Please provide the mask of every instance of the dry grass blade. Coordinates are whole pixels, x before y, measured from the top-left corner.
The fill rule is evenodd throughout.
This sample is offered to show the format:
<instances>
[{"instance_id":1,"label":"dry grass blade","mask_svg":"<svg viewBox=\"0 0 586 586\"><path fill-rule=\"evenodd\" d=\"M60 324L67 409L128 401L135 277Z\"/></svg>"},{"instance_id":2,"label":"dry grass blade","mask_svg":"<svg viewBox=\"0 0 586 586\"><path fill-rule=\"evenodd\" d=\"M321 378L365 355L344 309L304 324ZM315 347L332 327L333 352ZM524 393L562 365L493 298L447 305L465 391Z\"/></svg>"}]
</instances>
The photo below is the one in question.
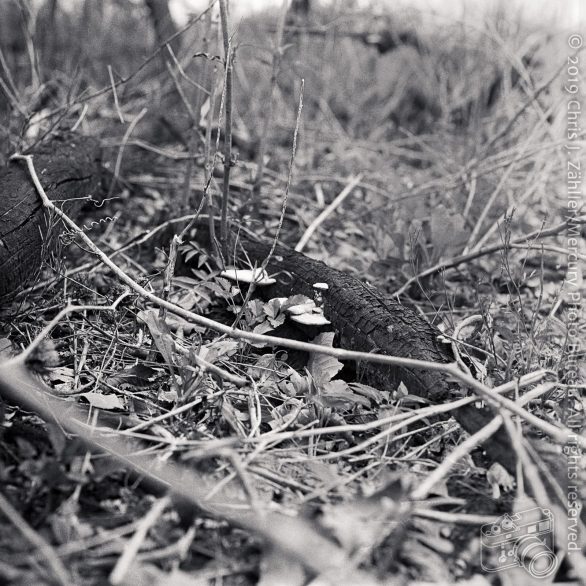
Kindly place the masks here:
<instances>
[{"instance_id":1,"label":"dry grass blade","mask_svg":"<svg viewBox=\"0 0 586 586\"><path fill-rule=\"evenodd\" d=\"M221 229L220 236L223 257L228 259L228 211L230 195L230 172L232 164L232 77L234 53L230 36L226 0L219 0L220 6L220 15L222 26L222 30L224 49L224 68L225 72L224 81L224 85L222 93L222 103L225 109L224 142L224 159L223 163L224 167L222 190L221 221L220 226Z\"/></svg>"}]
</instances>

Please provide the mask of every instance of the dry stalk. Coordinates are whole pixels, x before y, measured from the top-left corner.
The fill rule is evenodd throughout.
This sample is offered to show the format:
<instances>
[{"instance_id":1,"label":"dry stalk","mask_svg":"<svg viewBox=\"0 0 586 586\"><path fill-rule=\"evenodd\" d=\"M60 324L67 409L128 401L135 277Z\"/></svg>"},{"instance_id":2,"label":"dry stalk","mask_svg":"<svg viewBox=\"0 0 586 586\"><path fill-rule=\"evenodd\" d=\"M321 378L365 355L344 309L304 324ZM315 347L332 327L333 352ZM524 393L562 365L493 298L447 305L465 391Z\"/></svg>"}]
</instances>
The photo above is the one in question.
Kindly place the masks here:
<instances>
[{"instance_id":1,"label":"dry stalk","mask_svg":"<svg viewBox=\"0 0 586 586\"><path fill-rule=\"evenodd\" d=\"M262 131L260 137L258 151L256 159L257 165L257 172L254 181L251 195L252 199L252 205L255 206L260 195L264 170L264 161L267 144L273 121L276 88L283 54L283 32L288 9L287 2L283 2L283 5L277 29L277 33L272 53L270 88L269 101Z\"/></svg>"},{"instance_id":2,"label":"dry stalk","mask_svg":"<svg viewBox=\"0 0 586 586\"><path fill-rule=\"evenodd\" d=\"M322 223L335 211L352 192L360 182L363 176L362 174L358 174L358 175L351 177L350 180L341 192L336 197L315 219L308 227L299 241L295 248L296 251L301 252L313 234Z\"/></svg>"},{"instance_id":3,"label":"dry stalk","mask_svg":"<svg viewBox=\"0 0 586 586\"><path fill-rule=\"evenodd\" d=\"M288 202L289 193L292 177L297 147L298 136L301 119L301 115L303 110L303 105L305 81L302 78L298 106L295 127L293 137L293 142L290 156L288 164L288 172L284 196L277 228L270 251L262 265L263 270L267 266L270 259L275 250L283 223Z\"/></svg>"},{"instance_id":4,"label":"dry stalk","mask_svg":"<svg viewBox=\"0 0 586 586\"><path fill-rule=\"evenodd\" d=\"M111 85L111 87L114 99L115 109L118 115L119 119L122 124L125 124L125 120L119 105L119 102L116 88L116 84L115 84L111 65L108 65L107 68Z\"/></svg>"},{"instance_id":5,"label":"dry stalk","mask_svg":"<svg viewBox=\"0 0 586 586\"><path fill-rule=\"evenodd\" d=\"M222 100L225 106L224 155L223 165L224 169L222 191L222 197L220 231L220 239L223 257L228 258L228 217L227 219L230 191L230 174L232 162L232 94L233 52L232 43L229 33L229 27L227 5L226 0L219 0L220 12L224 50L224 61L225 76Z\"/></svg>"},{"instance_id":6,"label":"dry stalk","mask_svg":"<svg viewBox=\"0 0 586 586\"><path fill-rule=\"evenodd\" d=\"M138 122L144 117L148 110L144 107L129 125L124 135L117 155L112 181L110 185L107 197L108 198L112 197L113 192L116 187L121 168L124 151L127 143Z\"/></svg>"}]
</instances>

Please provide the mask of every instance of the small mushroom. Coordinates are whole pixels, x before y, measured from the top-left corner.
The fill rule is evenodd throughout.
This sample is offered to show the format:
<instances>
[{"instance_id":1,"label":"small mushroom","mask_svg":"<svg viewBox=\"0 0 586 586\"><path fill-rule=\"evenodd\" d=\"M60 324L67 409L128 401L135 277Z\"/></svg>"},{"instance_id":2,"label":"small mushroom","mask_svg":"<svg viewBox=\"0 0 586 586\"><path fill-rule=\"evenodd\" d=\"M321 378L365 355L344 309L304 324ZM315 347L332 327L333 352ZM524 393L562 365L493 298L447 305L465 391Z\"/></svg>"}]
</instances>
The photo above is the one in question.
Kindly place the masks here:
<instances>
[{"instance_id":1,"label":"small mushroom","mask_svg":"<svg viewBox=\"0 0 586 586\"><path fill-rule=\"evenodd\" d=\"M221 276L240 283L253 283L258 286L274 284L276 279L269 277L267 273L264 269L258 268L256 269L228 269L221 272L220 275Z\"/></svg>"},{"instance_id":2,"label":"small mushroom","mask_svg":"<svg viewBox=\"0 0 586 586\"><path fill-rule=\"evenodd\" d=\"M314 294L314 298L316 306L320 307L323 303L322 292L327 291L329 287L328 287L327 283L319 282L313 284Z\"/></svg>"}]
</instances>

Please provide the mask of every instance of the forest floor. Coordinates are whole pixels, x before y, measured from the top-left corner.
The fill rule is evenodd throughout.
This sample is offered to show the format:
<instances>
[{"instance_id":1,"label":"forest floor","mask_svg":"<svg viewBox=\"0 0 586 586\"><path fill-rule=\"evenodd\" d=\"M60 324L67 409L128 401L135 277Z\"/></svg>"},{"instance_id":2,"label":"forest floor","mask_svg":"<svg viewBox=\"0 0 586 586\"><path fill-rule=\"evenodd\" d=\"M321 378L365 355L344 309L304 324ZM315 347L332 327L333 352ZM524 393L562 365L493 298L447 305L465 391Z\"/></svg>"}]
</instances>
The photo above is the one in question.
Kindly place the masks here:
<instances>
[{"instance_id":1,"label":"forest floor","mask_svg":"<svg viewBox=\"0 0 586 586\"><path fill-rule=\"evenodd\" d=\"M191 22L172 44L178 55L155 43L145 7L105 3L107 10L57 14L51 38L27 37L37 59L3 49L2 164L58 126L100 139L103 149L102 190L81 210L81 236L69 228L34 280L1 306L0 352L6 361L27 351L26 367L44 389L53 418L9 400L0 401L0 563L0 582L14 584L276 584L529 584L539 570L514 555L503 562L482 532L512 515L519 528L552 511L558 530L542 530L539 548L549 548L555 568L548 582L583 583L586 562L572 538L582 500L586 370L584 364L583 262L586 257L580 159L583 132L572 113L584 89L579 36L552 32L495 9L481 24L430 19L409 10L383 15L356 9L314 13L309 22L275 10L226 26L212 10ZM569 466L563 506L535 487L545 468L519 455L531 487L488 459L455 422L403 383L380 389L360 381L353 360L235 337L222 327L336 347L337 338L326 330L287 330L289 307L311 299L265 300L221 271L234 265L230 250L224 266L192 229L180 232L197 211L202 221L225 210L232 225L298 249L417 310L453 348L460 367L489 389L507 385L517 408L516 431L543 439ZM182 319L160 309L155 297L221 325ZM115 262L118 273L98 259L91 243ZM121 272L152 296L147 298L119 277ZM561 432L581 440L559 442ZM501 551L513 552L517 535Z\"/></svg>"}]
</instances>

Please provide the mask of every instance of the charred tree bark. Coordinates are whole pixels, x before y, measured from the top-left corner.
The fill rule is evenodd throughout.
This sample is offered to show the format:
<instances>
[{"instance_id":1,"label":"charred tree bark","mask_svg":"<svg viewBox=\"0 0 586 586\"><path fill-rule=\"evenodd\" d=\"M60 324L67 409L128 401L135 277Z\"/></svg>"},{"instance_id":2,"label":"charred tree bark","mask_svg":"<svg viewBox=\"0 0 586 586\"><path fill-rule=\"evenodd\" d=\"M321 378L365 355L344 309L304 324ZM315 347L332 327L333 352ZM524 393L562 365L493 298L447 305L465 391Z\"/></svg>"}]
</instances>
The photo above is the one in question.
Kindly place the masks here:
<instances>
[{"instance_id":1,"label":"charred tree bark","mask_svg":"<svg viewBox=\"0 0 586 586\"><path fill-rule=\"evenodd\" d=\"M23 162L12 162L0 171L0 274L0 299L10 297L38 274L43 262L56 249L63 226L54 220L44 207ZM35 168L48 197L61 205L68 214L75 214L85 199L99 192L98 160L100 152L97 140L65 132L53 137L33 150Z\"/></svg>"},{"instance_id":2,"label":"charred tree bark","mask_svg":"<svg viewBox=\"0 0 586 586\"><path fill-rule=\"evenodd\" d=\"M277 283L262 289L264 295L275 297L303 294L312 299L314 295L313 283L322 282L328 284L328 290L322 292L324 313L338 333L340 347L361 351L384 353L440 363L453 362L449 347L438 341L439 331L411 308L403 305L348 274L332 268L323 263L278 245L267 267L269 272L276 275ZM438 403L450 393L441 373L423 370L417 371L368 363L360 368L371 383L397 386L402 380L412 392ZM252 261L261 262L267 257L270 247L263 243L246 240L242 245Z\"/></svg>"},{"instance_id":3,"label":"charred tree bark","mask_svg":"<svg viewBox=\"0 0 586 586\"><path fill-rule=\"evenodd\" d=\"M337 270L283 246L277 246L267 266L267 271L278 280L275 284L259 288L263 297L269 298L301 294L314 298L313 284L318 282L327 283L328 289L322 292L324 314L337 333L337 346L354 351L372 352L439 363L454 362L451 346L439 341L440 331L411 308L401 304L394 298L380 292L348 274ZM412 394L428 399L433 403L439 403L458 393L458 385L446 380L445 374L438 371L420 369L416 370L372 363L368 363L358 367L366 382L380 388L395 388L402 380ZM518 457L503 425L483 446L490 460L500 464L515 476ZM466 432L473 434L489 423L495 415L489 407L477 408L472 404L456 410L452 415ZM563 471L563 455L554 450L558 447L533 439L530 445L546 462L558 482L568 483ZM239 233L239 248L243 259L260 264L268 257L271 246Z\"/></svg>"}]
</instances>

